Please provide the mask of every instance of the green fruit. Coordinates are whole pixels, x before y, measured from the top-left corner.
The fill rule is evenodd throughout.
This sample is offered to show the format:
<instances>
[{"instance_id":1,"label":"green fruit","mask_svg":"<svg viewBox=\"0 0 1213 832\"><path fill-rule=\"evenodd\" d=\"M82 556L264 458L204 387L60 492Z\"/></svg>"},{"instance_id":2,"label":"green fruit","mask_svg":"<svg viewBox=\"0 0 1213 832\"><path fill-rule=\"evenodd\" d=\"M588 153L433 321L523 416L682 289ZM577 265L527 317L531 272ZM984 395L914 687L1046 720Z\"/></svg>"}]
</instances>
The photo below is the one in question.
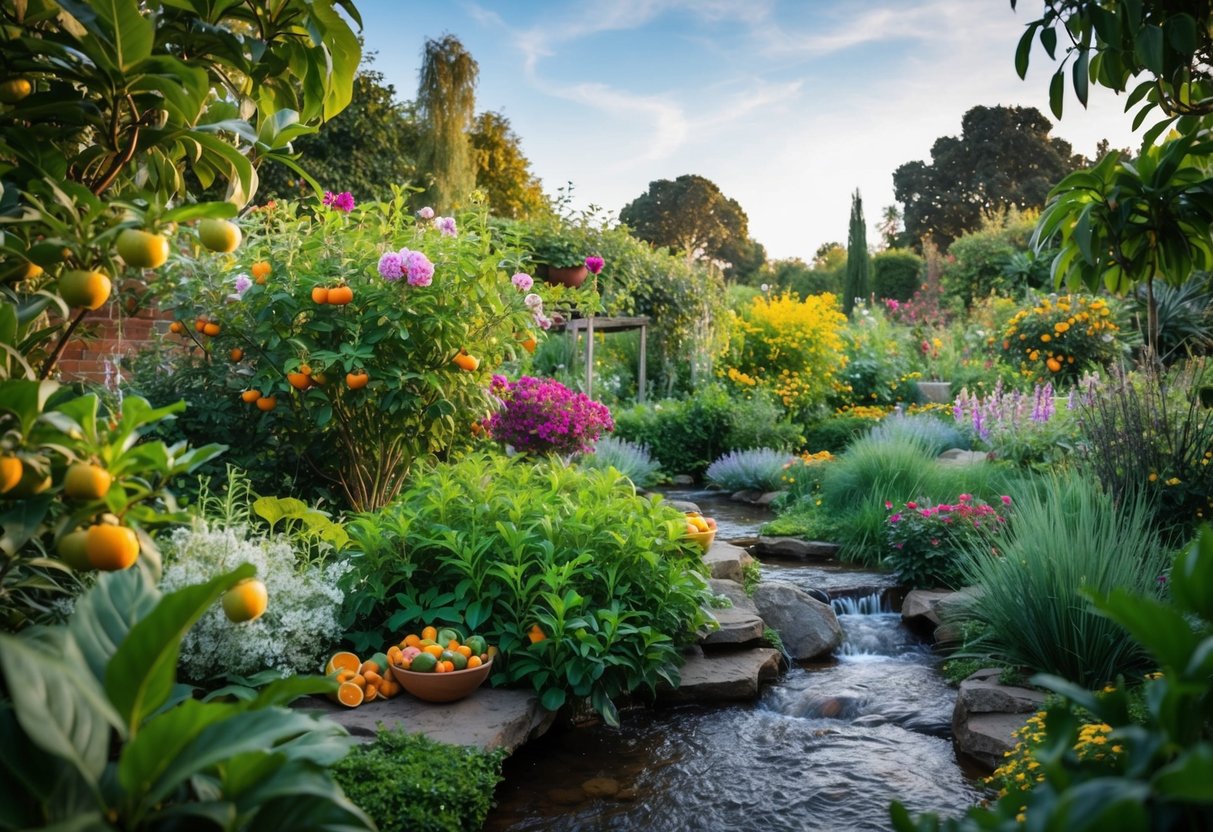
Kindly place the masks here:
<instances>
[{"instance_id":1,"label":"green fruit","mask_svg":"<svg viewBox=\"0 0 1213 832\"><path fill-rule=\"evenodd\" d=\"M445 649L451 641L462 643L463 639L462 634L452 628L442 628L438 633L437 644Z\"/></svg>"},{"instance_id":2,"label":"green fruit","mask_svg":"<svg viewBox=\"0 0 1213 832\"><path fill-rule=\"evenodd\" d=\"M104 304L109 297L112 289L111 281L106 275L99 271L72 270L65 273L59 280L59 294L69 306L95 310Z\"/></svg>"},{"instance_id":3,"label":"green fruit","mask_svg":"<svg viewBox=\"0 0 1213 832\"><path fill-rule=\"evenodd\" d=\"M16 104L31 94L33 90L32 82L25 78L18 77L7 79L0 83L0 102L7 104Z\"/></svg>"},{"instance_id":4,"label":"green fruit","mask_svg":"<svg viewBox=\"0 0 1213 832\"><path fill-rule=\"evenodd\" d=\"M437 659L431 654L423 652L413 658L409 668L411 671L420 672L433 672L437 664Z\"/></svg>"},{"instance_id":5,"label":"green fruit","mask_svg":"<svg viewBox=\"0 0 1213 832\"><path fill-rule=\"evenodd\" d=\"M57 549L60 559L69 566L78 571L90 570L94 568L88 558L86 548L87 530L82 529L69 533L60 540Z\"/></svg>"},{"instance_id":6,"label":"green fruit","mask_svg":"<svg viewBox=\"0 0 1213 832\"><path fill-rule=\"evenodd\" d=\"M450 661L454 666L455 670L461 670L466 669L467 663L467 658L457 651L451 650L444 650L439 659L445 661Z\"/></svg>"},{"instance_id":7,"label":"green fruit","mask_svg":"<svg viewBox=\"0 0 1213 832\"><path fill-rule=\"evenodd\" d=\"M379 652L370 657L369 661L374 662L383 672L386 677L387 667L388 669L389 663L386 654Z\"/></svg>"},{"instance_id":8,"label":"green fruit","mask_svg":"<svg viewBox=\"0 0 1213 832\"><path fill-rule=\"evenodd\" d=\"M487 650L487 642L484 637L477 635L471 635L465 643L471 650L472 654L478 656L484 654Z\"/></svg>"},{"instance_id":9,"label":"green fruit","mask_svg":"<svg viewBox=\"0 0 1213 832\"><path fill-rule=\"evenodd\" d=\"M242 233L238 225L229 221L220 219L207 218L200 221L199 226L199 239L205 247L212 251L223 253L230 253L238 247L242 238Z\"/></svg>"},{"instance_id":10,"label":"green fruit","mask_svg":"<svg viewBox=\"0 0 1213 832\"><path fill-rule=\"evenodd\" d=\"M145 269L156 269L167 261L170 249L168 240L161 235L129 228L122 231L117 238L116 247L119 256L131 267Z\"/></svg>"}]
</instances>

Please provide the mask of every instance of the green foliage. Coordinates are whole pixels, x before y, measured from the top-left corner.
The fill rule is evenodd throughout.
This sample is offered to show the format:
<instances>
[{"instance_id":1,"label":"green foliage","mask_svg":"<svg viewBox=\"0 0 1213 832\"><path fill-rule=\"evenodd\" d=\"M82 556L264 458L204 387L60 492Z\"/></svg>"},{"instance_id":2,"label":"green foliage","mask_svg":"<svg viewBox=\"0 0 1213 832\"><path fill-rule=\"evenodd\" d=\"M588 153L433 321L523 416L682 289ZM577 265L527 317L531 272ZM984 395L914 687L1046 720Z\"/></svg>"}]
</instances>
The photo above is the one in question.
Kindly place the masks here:
<instances>
[{"instance_id":1,"label":"green foliage","mask_svg":"<svg viewBox=\"0 0 1213 832\"><path fill-rule=\"evenodd\" d=\"M531 170L530 163L521 150L521 140L512 130L508 119L500 113L487 111L476 116L469 136L476 169L476 186L485 193L490 210L496 216L518 219L544 213L549 207L540 181Z\"/></svg>"},{"instance_id":2,"label":"green foliage","mask_svg":"<svg viewBox=\"0 0 1213 832\"><path fill-rule=\"evenodd\" d=\"M465 206L476 181L476 169L468 132L473 124L476 86L479 69L477 62L453 34L445 34L441 40L427 39L424 47L416 106L418 119L423 128L418 153L418 171L428 184L421 200L442 214Z\"/></svg>"},{"instance_id":3,"label":"green foliage","mask_svg":"<svg viewBox=\"0 0 1213 832\"><path fill-rule=\"evenodd\" d=\"M604 470L613 468L629 479L639 488L644 488L654 485L661 477L660 467L653 459L649 451L642 445L612 436L604 436L596 443L593 453L582 456L578 462L581 467L594 470Z\"/></svg>"},{"instance_id":4,"label":"green foliage","mask_svg":"<svg viewBox=\"0 0 1213 832\"><path fill-rule=\"evenodd\" d=\"M842 309L844 316L851 317L856 304L866 301L869 295L869 273L871 269L870 256L867 249L866 228L860 193L857 189L852 198L851 212L847 248L847 256L844 285L842 295Z\"/></svg>"},{"instance_id":5,"label":"green foliage","mask_svg":"<svg viewBox=\"0 0 1213 832\"><path fill-rule=\"evenodd\" d=\"M492 795L501 775L504 751L483 752L475 748L446 745L421 736L380 728L375 742L359 745L333 767L333 777L351 800L376 821L380 832L479 832L493 804Z\"/></svg>"},{"instance_id":6,"label":"green foliage","mask_svg":"<svg viewBox=\"0 0 1213 832\"><path fill-rule=\"evenodd\" d=\"M623 694L651 692L662 680L676 685L679 650L705 621L699 605L708 599L700 548L682 541L686 518L675 510L636 496L632 484L616 471L585 471L556 462L509 459L475 454L421 473L395 503L375 514L361 515L349 528L362 552L348 583L350 636L359 649L397 642L402 633L436 622L455 624L480 633L502 650L494 665L494 684L521 683L532 687L551 710L586 699L608 722L617 723L614 700ZM547 637L533 644L527 634L537 624Z\"/></svg>"},{"instance_id":7,"label":"green foliage","mask_svg":"<svg viewBox=\"0 0 1213 832\"><path fill-rule=\"evenodd\" d=\"M733 400L731 421L725 441L726 446L730 449L772 448L783 451L789 451L802 445L801 427L791 420L783 406L771 395L758 390L751 397Z\"/></svg>"},{"instance_id":8,"label":"green foliage","mask_svg":"<svg viewBox=\"0 0 1213 832\"><path fill-rule=\"evenodd\" d=\"M979 545L993 549L997 548L1006 520L994 507L967 494L962 494L949 503L927 504L911 501L895 508L890 502L887 533L888 551L887 564L894 572L900 585L926 589L940 587L957 590L964 586L960 564L963 550Z\"/></svg>"},{"instance_id":9,"label":"green foliage","mask_svg":"<svg viewBox=\"0 0 1213 832\"><path fill-rule=\"evenodd\" d=\"M980 227L960 236L949 247L950 260L941 274L941 285L948 303L959 309L968 309L974 302L990 295L1017 296L1028 290L1045 286L1048 278L1047 258L1043 254L1039 256L1030 250L1029 242L1039 215L1035 210L1022 210L1012 207L994 215L983 218Z\"/></svg>"},{"instance_id":10,"label":"green foliage","mask_svg":"<svg viewBox=\"0 0 1213 832\"><path fill-rule=\"evenodd\" d=\"M914 368L915 358L920 353L907 328L891 323L879 307L862 309L842 331L845 362L838 362L837 379L830 401L836 410L851 406L890 406L900 403L914 403L919 397L915 381L923 375Z\"/></svg>"},{"instance_id":11,"label":"green foliage","mask_svg":"<svg viewBox=\"0 0 1213 832\"><path fill-rule=\"evenodd\" d=\"M620 213L620 222L629 228L636 237L658 247L665 247L691 258L705 258L734 264L748 240L748 218L737 201L726 197L714 183L702 176L687 174L672 180L656 180L650 183L647 191L625 206Z\"/></svg>"},{"instance_id":12,"label":"green foliage","mask_svg":"<svg viewBox=\"0 0 1213 832\"><path fill-rule=\"evenodd\" d=\"M841 296L843 286L842 275L845 268L845 249L838 247L832 251L836 253L838 262L831 260L827 263L810 265L797 258L769 261L756 280L769 286L779 292L792 292L802 298L815 294L828 293Z\"/></svg>"},{"instance_id":13,"label":"green foliage","mask_svg":"<svg viewBox=\"0 0 1213 832\"><path fill-rule=\"evenodd\" d=\"M706 477L709 482L727 491L750 490L765 492L777 490L783 485L784 471L793 459L789 453L768 448L760 448L731 452L714 461L706 470Z\"/></svg>"},{"instance_id":14,"label":"green foliage","mask_svg":"<svg viewBox=\"0 0 1213 832\"><path fill-rule=\"evenodd\" d=\"M811 452L824 450L836 454L841 453L853 442L867 433L875 423L871 418L841 414L835 414L804 426L803 447Z\"/></svg>"},{"instance_id":15,"label":"green foliage","mask_svg":"<svg viewBox=\"0 0 1213 832\"><path fill-rule=\"evenodd\" d=\"M925 261L912 251L901 249L889 249L877 253L872 258L872 288L876 299L894 299L900 301L908 301L918 289L925 269Z\"/></svg>"},{"instance_id":16,"label":"green foliage","mask_svg":"<svg viewBox=\"0 0 1213 832\"><path fill-rule=\"evenodd\" d=\"M1161 284L1154 287L1154 292L1158 325L1158 359L1169 365L1188 355L1207 355L1213 352L1213 276L1206 272L1198 272L1183 284L1176 286ZM1148 318L1149 296L1144 287L1139 287L1133 298L1136 319Z\"/></svg>"},{"instance_id":17,"label":"green foliage","mask_svg":"<svg viewBox=\"0 0 1213 832\"><path fill-rule=\"evenodd\" d=\"M1042 480L1037 486L1014 493L1014 518L993 552L985 543L968 548L962 568L967 583L981 587L980 600L958 614L986 626L979 646L998 663L1051 673L1088 687L1099 687L1123 673L1141 672L1147 665L1140 646L1125 638L1124 628L1083 603L1083 592L1108 592L1119 587L1141 593L1155 593L1167 564L1167 552L1152 529L1147 505L1140 499L1117 502L1088 478L1074 476Z\"/></svg>"},{"instance_id":18,"label":"green foliage","mask_svg":"<svg viewBox=\"0 0 1213 832\"><path fill-rule=\"evenodd\" d=\"M968 832L1022 829L1024 819L1030 828L1071 830L1081 832L1202 829L1213 825L1213 747L1210 715L1213 696L1209 648L1213 640L1213 531L1204 526L1190 549L1177 558L1171 572L1171 602L1165 603L1150 592L1121 587L1089 593L1092 610L1120 628L1162 673L1145 685L1144 702L1122 683L1097 695L1055 676L1037 676L1032 681L1061 695L1046 710L1043 741L1032 755L1042 778L1026 795L1017 789L990 806L971 809L963 818L942 821L928 814L915 820L896 802L891 808L894 827L901 832ZM1079 753L1085 724L1096 722L1108 727L1106 743L1114 753L1091 755Z\"/></svg>"},{"instance_id":19,"label":"green foliage","mask_svg":"<svg viewBox=\"0 0 1213 832\"><path fill-rule=\"evenodd\" d=\"M163 596L144 573L136 569L103 576L81 600L67 625L0 638L0 663L6 694L0 713L0 766L5 772L0 824L7 828L41 827L164 830L222 822L226 828L263 830L313 828L374 829L372 822L347 799L325 769L345 754L351 741L337 724L283 706L300 695L331 691L334 682L320 677L297 677L272 683L249 701L204 703L189 698L175 683L175 668L182 638L196 620L235 584L253 573L248 566Z\"/></svg>"}]
</instances>

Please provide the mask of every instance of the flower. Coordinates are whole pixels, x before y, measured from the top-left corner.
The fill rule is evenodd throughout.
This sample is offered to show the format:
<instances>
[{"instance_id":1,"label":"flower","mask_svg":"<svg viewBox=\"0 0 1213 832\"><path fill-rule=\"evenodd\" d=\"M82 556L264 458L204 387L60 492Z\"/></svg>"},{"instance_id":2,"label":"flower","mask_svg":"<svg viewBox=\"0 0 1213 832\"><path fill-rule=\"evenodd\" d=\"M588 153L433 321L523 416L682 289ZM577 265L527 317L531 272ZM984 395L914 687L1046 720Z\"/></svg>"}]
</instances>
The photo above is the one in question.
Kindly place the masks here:
<instances>
[{"instance_id":1,"label":"flower","mask_svg":"<svg viewBox=\"0 0 1213 832\"><path fill-rule=\"evenodd\" d=\"M519 272L513 275L511 281L516 288L520 291L529 291L533 286L534 282L532 277L528 274Z\"/></svg>"},{"instance_id":2,"label":"flower","mask_svg":"<svg viewBox=\"0 0 1213 832\"><path fill-rule=\"evenodd\" d=\"M351 193L347 191L336 194L326 191L323 198L324 205L346 213L352 211L355 206L355 201Z\"/></svg>"},{"instance_id":3,"label":"flower","mask_svg":"<svg viewBox=\"0 0 1213 832\"><path fill-rule=\"evenodd\" d=\"M407 274L407 281L411 286L424 287L431 285L434 272L434 267L432 263L424 253L417 251L413 251L408 253L405 263Z\"/></svg>"},{"instance_id":4,"label":"flower","mask_svg":"<svg viewBox=\"0 0 1213 832\"><path fill-rule=\"evenodd\" d=\"M417 215L420 219L427 220L434 218L435 214L433 207L426 206L418 210Z\"/></svg>"},{"instance_id":5,"label":"flower","mask_svg":"<svg viewBox=\"0 0 1213 832\"><path fill-rule=\"evenodd\" d=\"M400 280L405 275L405 254L398 252L386 252L381 257L378 263L378 270L381 277L386 281L393 282Z\"/></svg>"},{"instance_id":6,"label":"flower","mask_svg":"<svg viewBox=\"0 0 1213 832\"><path fill-rule=\"evenodd\" d=\"M457 235L456 221L454 217L438 217L435 221L435 225L443 235L453 237Z\"/></svg>"},{"instance_id":7,"label":"flower","mask_svg":"<svg viewBox=\"0 0 1213 832\"><path fill-rule=\"evenodd\" d=\"M234 287L236 299L241 299L242 295L253 285L253 282L247 274L242 273L237 275L234 281Z\"/></svg>"},{"instance_id":8,"label":"flower","mask_svg":"<svg viewBox=\"0 0 1213 832\"><path fill-rule=\"evenodd\" d=\"M1002 495L1000 498L1004 506L1009 506L1012 504L1012 498L1007 495Z\"/></svg>"},{"instance_id":9,"label":"flower","mask_svg":"<svg viewBox=\"0 0 1213 832\"><path fill-rule=\"evenodd\" d=\"M524 299L524 304L529 308L533 310L542 308L543 302L542 297L534 293L528 293Z\"/></svg>"},{"instance_id":10,"label":"flower","mask_svg":"<svg viewBox=\"0 0 1213 832\"><path fill-rule=\"evenodd\" d=\"M585 258L585 265L589 272L596 275L600 273L605 264L605 262L603 258L596 256L589 256Z\"/></svg>"},{"instance_id":11,"label":"flower","mask_svg":"<svg viewBox=\"0 0 1213 832\"><path fill-rule=\"evenodd\" d=\"M575 393L554 380L525 376L513 383L505 383L501 393L505 406L489 418L485 425L494 439L513 446L518 452L570 454L590 452L603 432L614 430L614 423L608 408L581 393Z\"/></svg>"},{"instance_id":12,"label":"flower","mask_svg":"<svg viewBox=\"0 0 1213 832\"><path fill-rule=\"evenodd\" d=\"M534 320L537 326L546 331L551 327L553 323L552 319L548 318L540 309L535 309L533 316Z\"/></svg>"}]
</instances>

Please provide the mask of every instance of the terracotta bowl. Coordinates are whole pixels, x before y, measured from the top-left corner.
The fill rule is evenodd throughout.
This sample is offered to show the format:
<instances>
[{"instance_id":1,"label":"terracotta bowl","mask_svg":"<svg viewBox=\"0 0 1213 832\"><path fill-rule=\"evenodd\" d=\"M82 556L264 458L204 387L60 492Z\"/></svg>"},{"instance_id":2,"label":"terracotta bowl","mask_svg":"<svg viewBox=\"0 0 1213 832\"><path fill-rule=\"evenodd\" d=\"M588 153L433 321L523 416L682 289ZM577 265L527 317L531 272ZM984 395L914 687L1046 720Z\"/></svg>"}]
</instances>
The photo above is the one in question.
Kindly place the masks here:
<instances>
[{"instance_id":1,"label":"terracotta bowl","mask_svg":"<svg viewBox=\"0 0 1213 832\"><path fill-rule=\"evenodd\" d=\"M405 690L422 700L437 703L458 701L473 692L488 678L491 668L492 660L479 667L443 673L410 671L389 665L395 678Z\"/></svg>"},{"instance_id":2,"label":"terracotta bowl","mask_svg":"<svg viewBox=\"0 0 1213 832\"><path fill-rule=\"evenodd\" d=\"M717 529L711 529L707 531L693 533L687 533L687 538L698 542L705 553L709 550L715 538Z\"/></svg>"}]
</instances>

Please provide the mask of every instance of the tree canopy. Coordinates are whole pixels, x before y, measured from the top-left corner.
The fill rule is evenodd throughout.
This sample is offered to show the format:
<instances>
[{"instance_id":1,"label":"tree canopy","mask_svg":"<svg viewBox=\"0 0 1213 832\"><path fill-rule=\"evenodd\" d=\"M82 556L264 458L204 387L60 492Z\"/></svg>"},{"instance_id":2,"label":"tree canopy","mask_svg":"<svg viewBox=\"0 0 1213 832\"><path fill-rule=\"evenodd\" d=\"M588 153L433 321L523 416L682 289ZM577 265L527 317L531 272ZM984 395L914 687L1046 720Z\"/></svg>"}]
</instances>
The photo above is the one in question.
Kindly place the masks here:
<instances>
[{"instance_id":1,"label":"tree canopy","mask_svg":"<svg viewBox=\"0 0 1213 832\"><path fill-rule=\"evenodd\" d=\"M417 168L427 177L425 200L438 211L450 211L475 187L475 168L469 134L473 123L478 64L457 38L448 34L440 40L427 40L424 48L417 100L418 115L423 127Z\"/></svg>"},{"instance_id":2,"label":"tree canopy","mask_svg":"<svg viewBox=\"0 0 1213 832\"><path fill-rule=\"evenodd\" d=\"M857 301L862 302L869 294L869 276L870 266L866 238L866 228L860 192L857 190L853 193L849 230L846 267L843 296L843 311L849 318Z\"/></svg>"},{"instance_id":3,"label":"tree canopy","mask_svg":"<svg viewBox=\"0 0 1213 832\"><path fill-rule=\"evenodd\" d=\"M748 218L738 203L724 195L717 185L702 176L687 174L672 180L661 179L651 182L647 191L622 209L620 219L639 239L683 253L690 259L704 258L724 262L728 268L745 262L744 255L749 245Z\"/></svg>"},{"instance_id":4,"label":"tree canopy","mask_svg":"<svg viewBox=\"0 0 1213 832\"><path fill-rule=\"evenodd\" d=\"M943 248L957 237L980 226L983 215L1011 207L1022 209L1042 207L1052 185L1086 161L1075 154L1067 141L1050 136L1051 124L1041 112L1033 107L976 106L963 115L961 137L947 136L936 140L931 151L931 162L915 161L901 165L894 173L895 198L905 206L903 215L907 236L916 243L927 236Z\"/></svg>"},{"instance_id":5,"label":"tree canopy","mask_svg":"<svg viewBox=\"0 0 1213 832\"><path fill-rule=\"evenodd\" d=\"M507 118L498 112L486 111L477 116L469 136L474 156L476 186L486 192L490 209L494 215L515 219L527 218L548 210L548 202L543 192L541 182L530 169L530 162L522 152L519 138L513 131Z\"/></svg>"}]
</instances>

